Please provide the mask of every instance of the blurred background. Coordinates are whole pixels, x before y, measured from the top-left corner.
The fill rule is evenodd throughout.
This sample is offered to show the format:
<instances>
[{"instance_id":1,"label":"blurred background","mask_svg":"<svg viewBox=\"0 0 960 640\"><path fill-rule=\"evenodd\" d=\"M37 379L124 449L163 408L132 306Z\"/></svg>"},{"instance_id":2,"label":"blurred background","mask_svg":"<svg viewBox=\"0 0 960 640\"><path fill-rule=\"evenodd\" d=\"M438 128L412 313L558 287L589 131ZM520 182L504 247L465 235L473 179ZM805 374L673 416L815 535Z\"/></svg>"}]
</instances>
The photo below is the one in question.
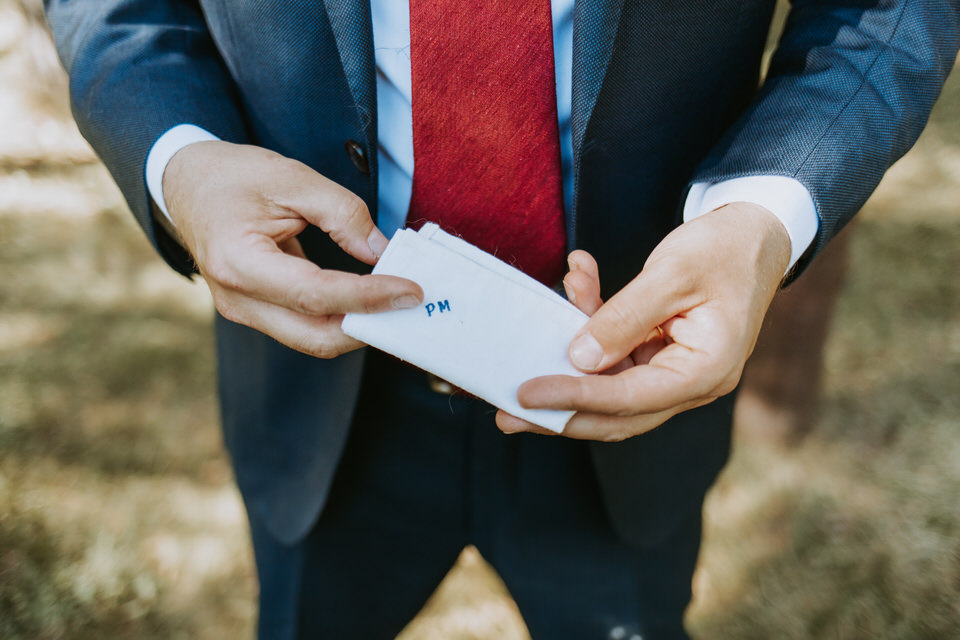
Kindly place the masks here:
<instances>
[{"instance_id":1,"label":"blurred background","mask_svg":"<svg viewBox=\"0 0 960 640\"><path fill-rule=\"evenodd\" d=\"M71 122L64 75L53 52L38 0L0 0L0 637L7 640L73 638L244 638L253 634L256 586L244 515L221 445L215 399L211 305L205 287L177 276L155 256L106 173ZM687 625L697 639L960 639L960 118L960 74L954 73L917 148L895 166L832 256L778 300L751 368L738 411L734 458L707 500L704 544ZM499 580L473 549L468 549L426 608L401 636L402 640L528 638L515 607Z\"/></svg>"}]
</instances>

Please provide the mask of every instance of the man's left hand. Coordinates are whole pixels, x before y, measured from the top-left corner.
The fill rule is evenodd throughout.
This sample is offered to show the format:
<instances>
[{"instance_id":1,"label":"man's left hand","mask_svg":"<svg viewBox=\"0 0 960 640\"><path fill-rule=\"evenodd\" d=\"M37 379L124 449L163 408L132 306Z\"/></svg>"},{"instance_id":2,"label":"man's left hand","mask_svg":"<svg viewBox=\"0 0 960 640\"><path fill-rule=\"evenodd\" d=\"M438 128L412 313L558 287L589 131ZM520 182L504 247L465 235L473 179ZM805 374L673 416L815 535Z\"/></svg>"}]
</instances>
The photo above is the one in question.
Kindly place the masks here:
<instances>
[{"instance_id":1,"label":"man's left hand","mask_svg":"<svg viewBox=\"0 0 960 640\"><path fill-rule=\"evenodd\" d=\"M784 226L770 211L750 203L732 203L681 225L665 238L650 255L641 273L606 303L601 302L597 262L585 251L574 251L569 258L570 270L563 282L570 300L591 317L570 343L569 358L583 372L602 374L582 377L548 376L527 381L518 390L518 400L525 407L576 411L562 435L582 439L617 441L651 430L678 413L706 404L734 390L756 341L765 314L783 276L790 257L790 239ZM506 433L524 431L552 433L500 410L496 424Z\"/></svg>"}]
</instances>

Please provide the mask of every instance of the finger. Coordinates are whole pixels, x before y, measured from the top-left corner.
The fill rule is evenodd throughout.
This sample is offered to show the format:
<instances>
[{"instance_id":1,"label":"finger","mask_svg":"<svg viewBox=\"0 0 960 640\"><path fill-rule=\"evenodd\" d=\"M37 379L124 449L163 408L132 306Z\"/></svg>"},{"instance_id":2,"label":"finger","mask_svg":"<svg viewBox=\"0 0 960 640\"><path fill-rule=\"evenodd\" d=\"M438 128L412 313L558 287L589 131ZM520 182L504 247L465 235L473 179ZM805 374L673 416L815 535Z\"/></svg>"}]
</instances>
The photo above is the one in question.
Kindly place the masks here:
<instances>
[{"instance_id":1,"label":"finger","mask_svg":"<svg viewBox=\"0 0 960 640\"><path fill-rule=\"evenodd\" d=\"M615 375L585 376L547 376L533 379L522 384L518 390L518 401L526 408L542 408L579 411L622 416L657 413L703 398L713 398L721 377L705 355L676 343L666 347L651 359L649 364L636 366Z\"/></svg>"},{"instance_id":2,"label":"finger","mask_svg":"<svg viewBox=\"0 0 960 640\"><path fill-rule=\"evenodd\" d=\"M571 439L588 440L608 442L617 442L655 429L681 411L669 410L640 416L633 416L628 418L581 412L576 413L566 426L562 435Z\"/></svg>"},{"instance_id":3,"label":"finger","mask_svg":"<svg viewBox=\"0 0 960 640\"><path fill-rule=\"evenodd\" d=\"M589 316L594 314L602 305L600 294L599 282L590 277L585 271L571 271L563 278L563 284L568 299L583 312Z\"/></svg>"},{"instance_id":4,"label":"finger","mask_svg":"<svg viewBox=\"0 0 960 640\"><path fill-rule=\"evenodd\" d=\"M613 375L629 369L633 367L637 364L633 359L632 354L631 356L614 365L599 375Z\"/></svg>"},{"instance_id":5,"label":"finger","mask_svg":"<svg viewBox=\"0 0 960 640\"><path fill-rule=\"evenodd\" d=\"M368 264L375 264L387 246L388 240L374 224L365 201L354 193L302 164L304 171L296 177L298 188L293 189L289 199L277 202L282 206L293 210L311 223L325 231L342 249L352 256Z\"/></svg>"},{"instance_id":6,"label":"finger","mask_svg":"<svg viewBox=\"0 0 960 640\"><path fill-rule=\"evenodd\" d=\"M277 244L280 250L289 255L307 260L308 259L299 241L295 236Z\"/></svg>"},{"instance_id":7,"label":"finger","mask_svg":"<svg viewBox=\"0 0 960 640\"><path fill-rule=\"evenodd\" d=\"M509 434L523 432L527 432L554 436L559 435L555 432L517 417L502 410L499 410L496 415L495 420L498 427L504 433Z\"/></svg>"},{"instance_id":8,"label":"finger","mask_svg":"<svg viewBox=\"0 0 960 640\"><path fill-rule=\"evenodd\" d=\"M573 439L609 442L617 442L653 430L681 411L670 410L642 416L620 417L582 412L575 413L560 434L545 430L541 427L501 411L497 414L497 425L504 433L511 434L526 432L548 435L559 435Z\"/></svg>"},{"instance_id":9,"label":"finger","mask_svg":"<svg viewBox=\"0 0 960 640\"><path fill-rule=\"evenodd\" d=\"M340 327L342 316L326 316L320 317L301 314L286 308L260 301L247 298L240 304L229 305L226 309L220 309L218 304L218 311L227 319L253 328L273 338L279 342L297 351L320 358L331 358L366 345L343 333Z\"/></svg>"},{"instance_id":10,"label":"finger","mask_svg":"<svg viewBox=\"0 0 960 640\"><path fill-rule=\"evenodd\" d=\"M655 331L648 336L647 340L631 353L630 358L632 365L644 365L648 364L654 356L670 344L670 340L665 335L661 336L659 332ZM616 373L615 367L603 372L606 373Z\"/></svg>"},{"instance_id":11,"label":"finger","mask_svg":"<svg viewBox=\"0 0 960 640\"><path fill-rule=\"evenodd\" d=\"M691 290L678 286L662 268L655 271L644 271L596 311L571 342L568 354L573 365L585 372L603 371L624 358L640 344L659 325L692 306Z\"/></svg>"},{"instance_id":12,"label":"finger","mask_svg":"<svg viewBox=\"0 0 960 640\"><path fill-rule=\"evenodd\" d=\"M596 261L590 253L584 250L579 249L570 253L568 257L568 264L570 271L580 271L585 273L592 279L597 282L599 287L599 269Z\"/></svg>"},{"instance_id":13,"label":"finger","mask_svg":"<svg viewBox=\"0 0 960 640\"><path fill-rule=\"evenodd\" d=\"M415 307L422 301L423 293L419 285L407 279L384 275L360 275L322 269L307 260L289 255L279 250L266 238L261 238L251 251L242 251L217 265L213 271L204 270L204 276L223 287L249 296L256 299L306 314L318 316L356 312L366 313Z\"/></svg>"}]
</instances>

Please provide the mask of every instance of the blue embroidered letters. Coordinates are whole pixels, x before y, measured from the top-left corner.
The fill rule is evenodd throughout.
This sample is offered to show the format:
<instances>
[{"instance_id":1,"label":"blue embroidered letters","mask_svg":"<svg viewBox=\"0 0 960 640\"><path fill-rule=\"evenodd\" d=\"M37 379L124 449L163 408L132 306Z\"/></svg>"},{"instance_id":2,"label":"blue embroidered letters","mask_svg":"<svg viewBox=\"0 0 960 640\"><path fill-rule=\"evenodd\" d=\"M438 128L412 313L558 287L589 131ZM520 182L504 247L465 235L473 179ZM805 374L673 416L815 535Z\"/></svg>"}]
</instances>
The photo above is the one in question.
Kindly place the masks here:
<instances>
[{"instance_id":1,"label":"blue embroidered letters","mask_svg":"<svg viewBox=\"0 0 960 640\"><path fill-rule=\"evenodd\" d=\"M439 313L447 312L451 311L449 300L445 300L437 301L437 303L427 303L425 306L428 316L431 317L435 310Z\"/></svg>"}]
</instances>

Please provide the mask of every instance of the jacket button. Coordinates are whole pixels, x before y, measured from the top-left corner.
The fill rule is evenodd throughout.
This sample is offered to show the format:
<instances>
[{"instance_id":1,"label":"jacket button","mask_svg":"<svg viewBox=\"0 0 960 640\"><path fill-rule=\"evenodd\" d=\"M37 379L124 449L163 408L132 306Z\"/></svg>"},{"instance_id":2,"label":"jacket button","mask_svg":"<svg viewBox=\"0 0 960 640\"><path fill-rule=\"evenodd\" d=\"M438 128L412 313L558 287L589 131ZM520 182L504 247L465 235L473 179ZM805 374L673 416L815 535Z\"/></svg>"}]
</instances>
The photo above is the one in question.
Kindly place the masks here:
<instances>
[{"instance_id":1,"label":"jacket button","mask_svg":"<svg viewBox=\"0 0 960 640\"><path fill-rule=\"evenodd\" d=\"M351 161L357 170L366 175L370 175L370 167L364 147L353 139L346 141L344 146Z\"/></svg>"}]
</instances>

